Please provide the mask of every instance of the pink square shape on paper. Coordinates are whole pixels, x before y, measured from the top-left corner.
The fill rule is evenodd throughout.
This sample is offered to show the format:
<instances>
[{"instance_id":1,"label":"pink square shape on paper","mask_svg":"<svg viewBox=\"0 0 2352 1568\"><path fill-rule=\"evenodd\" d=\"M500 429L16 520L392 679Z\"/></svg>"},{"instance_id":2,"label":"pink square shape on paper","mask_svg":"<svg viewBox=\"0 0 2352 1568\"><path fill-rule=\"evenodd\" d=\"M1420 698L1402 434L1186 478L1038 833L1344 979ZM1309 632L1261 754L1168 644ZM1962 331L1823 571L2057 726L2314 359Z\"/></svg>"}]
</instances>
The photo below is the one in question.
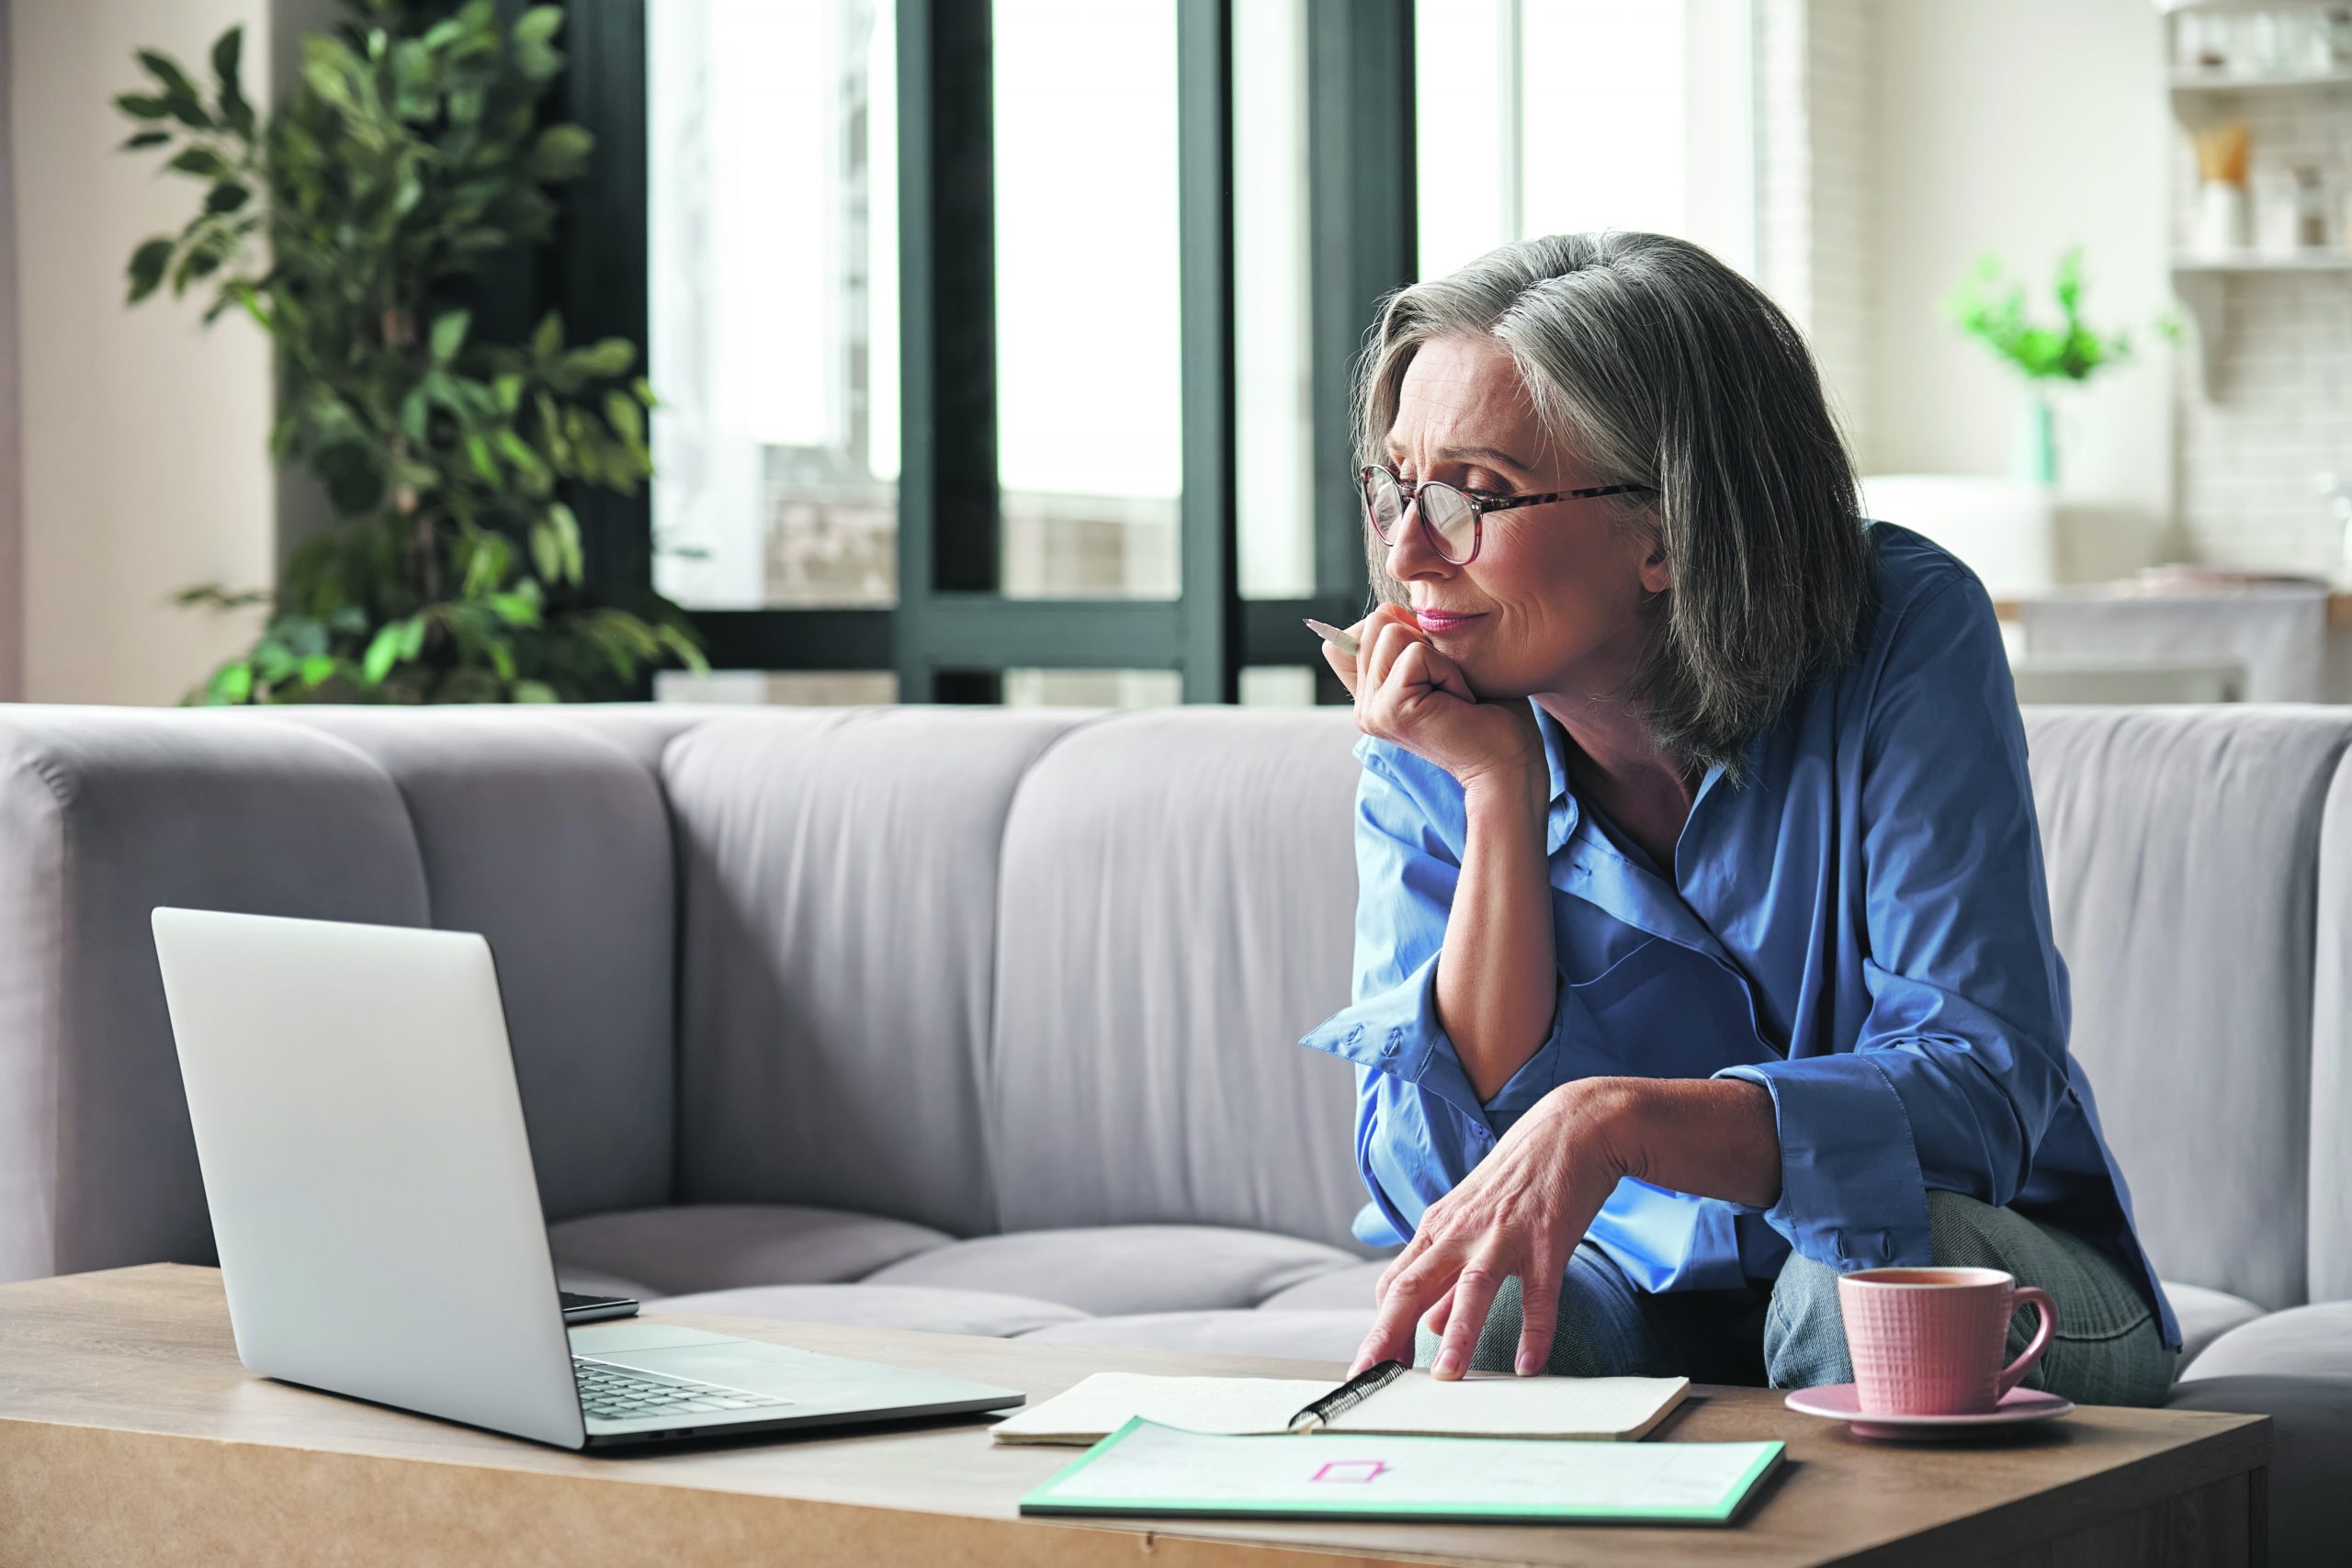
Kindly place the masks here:
<instances>
[{"instance_id":1,"label":"pink square shape on paper","mask_svg":"<svg viewBox=\"0 0 2352 1568\"><path fill-rule=\"evenodd\" d=\"M1313 1482L1366 1483L1373 1480L1387 1468L1383 1461L1373 1460L1340 1460L1327 1462L1309 1479Z\"/></svg>"}]
</instances>

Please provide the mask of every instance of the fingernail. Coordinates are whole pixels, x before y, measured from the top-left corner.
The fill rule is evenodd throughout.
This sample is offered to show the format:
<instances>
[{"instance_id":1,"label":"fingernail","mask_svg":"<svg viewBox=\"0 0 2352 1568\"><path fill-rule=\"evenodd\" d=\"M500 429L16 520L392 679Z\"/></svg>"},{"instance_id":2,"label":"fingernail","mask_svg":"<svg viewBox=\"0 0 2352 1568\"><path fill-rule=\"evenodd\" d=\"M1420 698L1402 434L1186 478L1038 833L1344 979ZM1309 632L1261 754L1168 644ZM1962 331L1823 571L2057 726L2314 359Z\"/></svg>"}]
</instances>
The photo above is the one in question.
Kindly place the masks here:
<instances>
[{"instance_id":1,"label":"fingernail","mask_svg":"<svg viewBox=\"0 0 2352 1568\"><path fill-rule=\"evenodd\" d=\"M1434 1369L1434 1375L1442 1378L1450 1378L1457 1375L1460 1370L1460 1357L1458 1352L1449 1349L1441 1353Z\"/></svg>"},{"instance_id":2,"label":"fingernail","mask_svg":"<svg viewBox=\"0 0 2352 1568\"><path fill-rule=\"evenodd\" d=\"M1523 1377L1534 1376L1540 1370L1540 1364L1532 1352L1521 1351L1516 1362L1517 1375Z\"/></svg>"}]
</instances>

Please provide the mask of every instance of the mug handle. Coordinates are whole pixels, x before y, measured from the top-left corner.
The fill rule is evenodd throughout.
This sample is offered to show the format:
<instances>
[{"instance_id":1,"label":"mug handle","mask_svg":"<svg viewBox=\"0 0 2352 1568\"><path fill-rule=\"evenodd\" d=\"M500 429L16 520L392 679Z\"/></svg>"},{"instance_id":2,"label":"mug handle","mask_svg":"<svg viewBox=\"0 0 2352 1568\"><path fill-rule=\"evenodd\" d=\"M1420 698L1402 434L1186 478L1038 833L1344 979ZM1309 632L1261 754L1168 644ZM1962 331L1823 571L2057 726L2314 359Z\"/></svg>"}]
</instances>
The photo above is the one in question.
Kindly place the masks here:
<instances>
[{"instance_id":1,"label":"mug handle","mask_svg":"<svg viewBox=\"0 0 2352 1568\"><path fill-rule=\"evenodd\" d=\"M1996 1401L2012 1391L2046 1352L2057 1325L2057 1311L2051 1296L2040 1288L2021 1285L2015 1288L2012 1298L2012 1311L2018 1303L2030 1303L2037 1308L2040 1321L2037 1332L2024 1351L1997 1376L1996 1391Z\"/></svg>"}]
</instances>

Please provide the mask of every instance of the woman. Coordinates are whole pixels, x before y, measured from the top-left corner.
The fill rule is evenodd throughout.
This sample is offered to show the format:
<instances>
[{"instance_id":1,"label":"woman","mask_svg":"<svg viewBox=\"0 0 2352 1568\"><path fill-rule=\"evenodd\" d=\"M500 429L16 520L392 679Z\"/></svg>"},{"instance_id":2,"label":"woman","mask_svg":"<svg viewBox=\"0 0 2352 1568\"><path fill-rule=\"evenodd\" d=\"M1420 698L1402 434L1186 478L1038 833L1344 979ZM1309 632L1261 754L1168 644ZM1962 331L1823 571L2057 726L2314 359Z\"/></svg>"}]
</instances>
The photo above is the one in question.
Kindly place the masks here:
<instances>
[{"instance_id":1,"label":"woman","mask_svg":"<svg viewBox=\"0 0 2352 1568\"><path fill-rule=\"evenodd\" d=\"M1604 233L1530 240L1391 298L1364 358L1359 392L1369 545L1385 604L1353 628L1358 653L1325 652L1356 698L1360 895L1353 1001L1304 1041L1359 1065L1363 1239L1408 1245L1383 1275L1358 1369L1392 1355L1460 1373L1665 1374L1791 1387L1850 1381L1834 1280L1843 1269L1930 1263L1999 1267L2056 1297L2060 1335L2029 1382L2086 1402L2154 1404L2170 1385L2180 1337L2133 1230L2129 1198L2068 1040L2067 976L2052 938L2021 726L1990 601L1967 570L1915 534L1860 519L1856 479L1802 339L1764 294L1692 244L1656 234Z\"/></svg>"}]
</instances>

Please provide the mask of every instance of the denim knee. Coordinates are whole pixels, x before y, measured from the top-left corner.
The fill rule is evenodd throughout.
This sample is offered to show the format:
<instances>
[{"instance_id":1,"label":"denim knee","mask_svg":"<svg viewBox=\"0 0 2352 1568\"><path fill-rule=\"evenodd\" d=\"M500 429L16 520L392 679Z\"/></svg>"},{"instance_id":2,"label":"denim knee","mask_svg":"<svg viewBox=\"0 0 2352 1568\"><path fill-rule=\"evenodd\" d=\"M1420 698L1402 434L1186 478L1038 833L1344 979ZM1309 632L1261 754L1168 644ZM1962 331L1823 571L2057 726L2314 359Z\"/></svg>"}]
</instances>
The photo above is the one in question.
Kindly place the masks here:
<instances>
[{"instance_id":1,"label":"denim knee","mask_svg":"<svg viewBox=\"0 0 2352 1568\"><path fill-rule=\"evenodd\" d=\"M1851 1382L1853 1375L1845 1338L1838 1292L1838 1270L1793 1253L1787 1259L1772 1289L1764 1327L1763 1348L1767 1375L1772 1388L1804 1388Z\"/></svg>"}]
</instances>

